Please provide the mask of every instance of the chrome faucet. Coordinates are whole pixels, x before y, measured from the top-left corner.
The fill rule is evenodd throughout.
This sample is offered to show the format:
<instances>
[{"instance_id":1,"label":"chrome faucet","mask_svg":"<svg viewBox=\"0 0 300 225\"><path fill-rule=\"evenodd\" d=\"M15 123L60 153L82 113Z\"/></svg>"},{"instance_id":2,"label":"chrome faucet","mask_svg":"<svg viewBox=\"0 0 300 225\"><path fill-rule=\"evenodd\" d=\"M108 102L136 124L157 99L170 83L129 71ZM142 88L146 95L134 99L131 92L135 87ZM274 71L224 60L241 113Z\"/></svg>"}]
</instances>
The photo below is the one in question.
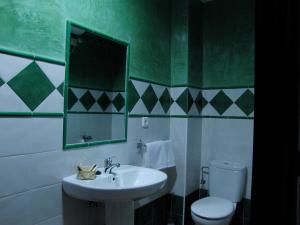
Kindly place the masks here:
<instances>
[{"instance_id":1,"label":"chrome faucet","mask_svg":"<svg viewBox=\"0 0 300 225\"><path fill-rule=\"evenodd\" d=\"M116 168L120 167L120 163L115 163L117 164L114 164L110 167L109 172L109 174L111 174L115 176L116 176L116 173L112 172L112 169L116 167L118 167Z\"/></svg>"},{"instance_id":2,"label":"chrome faucet","mask_svg":"<svg viewBox=\"0 0 300 225\"><path fill-rule=\"evenodd\" d=\"M112 169L115 167L120 167L120 163L112 163L112 157L108 157L108 158L104 160L104 171L106 174L109 169L109 174L113 174Z\"/></svg>"}]
</instances>

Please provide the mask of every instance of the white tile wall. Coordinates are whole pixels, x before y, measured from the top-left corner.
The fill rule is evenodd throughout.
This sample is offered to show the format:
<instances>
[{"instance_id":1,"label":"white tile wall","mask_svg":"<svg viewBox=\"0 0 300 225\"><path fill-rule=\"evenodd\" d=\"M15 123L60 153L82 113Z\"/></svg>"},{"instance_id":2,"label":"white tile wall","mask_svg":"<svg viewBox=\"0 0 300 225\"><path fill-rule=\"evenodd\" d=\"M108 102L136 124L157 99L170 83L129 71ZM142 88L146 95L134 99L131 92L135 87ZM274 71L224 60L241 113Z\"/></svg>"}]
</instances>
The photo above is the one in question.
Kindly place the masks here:
<instances>
[{"instance_id":1,"label":"white tile wall","mask_svg":"<svg viewBox=\"0 0 300 225\"><path fill-rule=\"evenodd\" d=\"M4 54L0 53L0 64L6 66L1 66L0 71L1 78L6 82L7 82L20 72L33 61L30 59L23 58L6 54Z\"/></svg>"},{"instance_id":2,"label":"white tile wall","mask_svg":"<svg viewBox=\"0 0 300 225\"><path fill-rule=\"evenodd\" d=\"M145 142L163 139L169 139L170 129L170 118L149 118L149 128L145 129L141 127L141 118L128 118L128 139L127 143L94 146L94 147L65 151L62 150L62 142L63 118L28 118L24 117L16 118L1 117L0 124L4 132L0 136L1 145L0 150L0 171L1 183L6 185L0 185L0 225L47 225L49 224L62 225L62 216L68 218L64 225L75 225L88 224L88 218L94 218L90 215L88 215L91 211L85 202L73 200L72 204L65 203L62 199L61 186L61 181L63 177L73 174L76 170L76 165L81 162L96 163L102 167L104 159L109 156L116 156L115 160L123 164L142 165L142 159L136 148L136 143L140 138ZM99 212L95 213L95 219L101 220L101 213L103 213L103 207ZM64 213L62 210L62 204L68 204L64 208Z\"/></svg>"},{"instance_id":3,"label":"white tile wall","mask_svg":"<svg viewBox=\"0 0 300 225\"><path fill-rule=\"evenodd\" d=\"M0 224L15 225L13 224L20 225L18 224L26 225L30 225L35 224L48 219L62 214L62 200L61 185L57 184L46 187L41 188L32 190L11 196L0 199Z\"/></svg>"},{"instance_id":4,"label":"white tile wall","mask_svg":"<svg viewBox=\"0 0 300 225\"><path fill-rule=\"evenodd\" d=\"M186 187L185 194L187 195L199 189L200 178L199 176L201 164L201 150L202 128L202 119L200 118L189 118L188 121L187 145L186 167Z\"/></svg>"},{"instance_id":5,"label":"white tile wall","mask_svg":"<svg viewBox=\"0 0 300 225\"><path fill-rule=\"evenodd\" d=\"M177 177L173 190L174 194L184 197L185 195L185 186L186 180L185 182L186 174L186 162L187 142L188 122L188 118L171 118L170 125L170 138L172 141L172 147L174 151L175 160L177 173Z\"/></svg>"},{"instance_id":6,"label":"white tile wall","mask_svg":"<svg viewBox=\"0 0 300 225\"><path fill-rule=\"evenodd\" d=\"M63 118L25 118L21 117L17 118L7 117L0 117L0 127L3 132L0 136L0 141L1 145L0 150L0 157L23 154L35 153L56 150L62 147L62 136L57 134L62 134L63 124Z\"/></svg>"},{"instance_id":7,"label":"white tile wall","mask_svg":"<svg viewBox=\"0 0 300 225\"><path fill-rule=\"evenodd\" d=\"M253 139L253 120L237 119L226 119L202 118L202 132L201 155L201 166L207 166L210 160L218 159L236 161L244 164L247 168L247 178L246 189L244 197L250 199L251 199L251 189L252 167Z\"/></svg>"}]
</instances>

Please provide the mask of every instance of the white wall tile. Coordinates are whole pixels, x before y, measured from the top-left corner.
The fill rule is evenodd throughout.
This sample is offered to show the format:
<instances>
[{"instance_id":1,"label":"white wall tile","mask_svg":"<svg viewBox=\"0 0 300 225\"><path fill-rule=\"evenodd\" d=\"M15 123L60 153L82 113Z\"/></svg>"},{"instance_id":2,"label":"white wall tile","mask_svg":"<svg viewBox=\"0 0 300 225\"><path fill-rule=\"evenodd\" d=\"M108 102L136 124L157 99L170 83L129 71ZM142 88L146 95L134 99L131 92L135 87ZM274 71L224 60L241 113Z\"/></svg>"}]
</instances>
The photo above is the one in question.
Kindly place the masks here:
<instances>
[{"instance_id":1,"label":"white wall tile","mask_svg":"<svg viewBox=\"0 0 300 225\"><path fill-rule=\"evenodd\" d=\"M238 88L236 89L223 89L224 93L234 102L244 93L246 89L244 88Z\"/></svg>"},{"instance_id":2,"label":"white wall tile","mask_svg":"<svg viewBox=\"0 0 300 225\"><path fill-rule=\"evenodd\" d=\"M10 55L6 54L0 53L0 77L6 82L7 82L24 69L33 61L32 59L28 59L20 57Z\"/></svg>"},{"instance_id":3,"label":"white wall tile","mask_svg":"<svg viewBox=\"0 0 300 225\"><path fill-rule=\"evenodd\" d=\"M196 100L197 97L200 91L200 89L193 88L189 88L189 91L194 101L195 100Z\"/></svg>"},{"instance_id":4,"label":"white wall tile","mask_svg":"<svg viewBox=\"0 0 300 225\"><path fill-rule=\"evenodd\" d=\"M253 120L239 119L222 119L204 118L202 126L201 165L208 165L209 161L214 159L235 161L239 162L243 164L247 167L247 178L246 191L244 196L249 199L251 198L251 188L252 166L253 140Z\"/></svg>"},{"instance_id":5,"label":"white wall tile","mask_svg":"<svg viewBox=\"0 0 300 225\"><path fill-rule=\"evenodd\" d=\"M78 100L72 107L70 110L71 111L86 112L87 112L86 108L84 107L82 103Z\"/></svg>"},{"instance_id":6,"label":"white wall tile","mask_svg":"<svg viewBox=\"0 0 300 225\"><path fill-rule=\"evenodd\" d=\"M35 61L47 76L52 83L53 83L56 88L65 80L65 67L62 65L58 65L56 64L39 61Z\"/></svg>"},{"instance_id":7,"label":"white wall tile","mask_svg":"<svg viewBox=\"0 0 300 225\"><path fill-rule=\"evenodd\" d=\"M31 112L31 110L29 108L22 100L7 84L3 84L0 88L0 103L1 101L0 108L0 112Z\"/></svg>"},{"instance_id":8,"label":"white wall tile","mask_svg":"<svg viewBox=\"0 0 300 225\"><path fill-rule=\"evenodd\" d=\"M31 191L30 200L28 203L30 203L29 211L31 212L33 222L39 222L45 220L45 218L48 218L56 216L62 214L62 187L60 184L56 185L55 185L43 188L37 190Z\"/></svg>"},{"instance_id":9,"label":"white wall tile","mask_svg":"<svg viewBox=\"0 0 300 225\"><path fill-rule=\"evenodd\" d=\"M22 192L41 187L58 183L60 183L63 177L75 173L75 162L80 160L83 153L69 152L55 151L53 152L49 152L37 154L32 154L22 155L10 157L4 157L0 158L0 176L2 180L5 184L0 186L0 197L11 195Z\"/></svg>"},{"instance_id":10,"label":"white wall tile","mask_svg":"<svg viewBox=\"0 0 300 225\"><path fill-rule=\"evenodd\" d=\"M216 111L212 105L208 104L203 108L202 113L202 115L205 116L220 116L218 112Z\"/></svg>"},{"instance_id":11,"label":"white wall tile","mask_svg":"<svg viewBox=\"0 0 300 225\"><path fill-rule=\"evenodd\" d=\"M186 114L179 105L175 102L171 105L170 110L170 114L173 115L186 115Z\"/></svg>"},{"instance_id":12,"label":"white wall tile","mask_svg":"<svg viewBox=\"0 0 300 225\"><path fill-rule=\"evenodd\" d=\"M170 118L160 117L162 118L156 117L148 117L149 121L149 128L146 128L146 129L142 127L142 117L138 118L129 118L128 121L128 140L137 142L140 138L141 139L145 142L149 142L159 140L164 140L169 139L170 135Z\"/></svg>"},{"instance_id":13,"label":"white wall tile","mask_svg":"<svg viewBox=\"0 0 300 225\"><path fill-rule=\"evenodd\" d=\"M34 111L35 112L47 112L51 113L52 112L59 113L63 113L64 111L64 99L62 95L57 91L59 90L54 90Z\"/></svg>"},{"instance_id":14,"label":"white wall tile","mask_svg":"<svg viewBox=\"0 0 300 225\"><path fill-rule=\"evenodd\" d=\"M91 112L103 112L102 108L100 106L97 102L95 102L88 111Z\"/></svg>"},{"instance_id":15,"label":"white wall tile","mask_svg":"<svg viewBox=\"0 0 300 225\"><path fill-rule=\"evenodd\" d=\"M173 190L174 194L181 196L185 196L185 192L186 164L186 159L187 139L188 119L186 118L171 118L170 123L170 138L172 141L172 147L174 151L175 160L177 173L177 177Z\"/></svg>"},{"instance_id":16,"label":"white wall tile","mask_svg":"<svg viewBox=\"0 0 300 225\"><path fill-rule=\"evenodd\" d=\"M147 109L145 105L142 100L143 99L139 99L137 103L135 105L130 113L131 114L149 114Z\"/></svg>"},{"instance_id":17,"label":"white wall tile","mask_svg":"<svg viewBox=\"0 0 300 225\"><path fill-rule=\"evenodd\" d=\"M94 90L90 90L91 95L93 96L96 101L100 98L103 92L104 91Z\"/></svg>"},{"instance_id":18,"label":"white wall tile","mask_svg":"<svg viewBox=\"0 0 300 225\"><path fill-rule=\"evenodd\" d=\"M191 108L188 113L188 115L195 115L199 116L200 114L197 109L196 104L193 104Z\"/></svg>"},{"instance_id":19,"label":"white wall tile","mask_svg":"<svg viewBox=\"0 0 300 225\"><path fill-rule=\"evenodd\" d=\"M221 115L224 116L236 116L245 117L245 113L235 104L233 104Z\"/></svg>"},{"instance_id":20,"label":"white wall tile","mask_svg":"<svg viewBox=\"0 0 300 225\"><path fill-rule=\"evenodd\" d=\"M165 86L154 84L152 84L153 89L158 99L160 98L162 94L165 89Z\"/></svg>"},{"instance_id":21,"label":"white wall tile","mask_svg":"<svg viewBox=\"0 0 300 225\"><path fill-rule=\"evenodd\" d=\"M186 88L187 87L172 87L171 90L170 94L174 101L176 101L179 96L183 93Z\"/></svg>"},{"instance_id":22,"label":"white wall tile","mask_svg":"<svg viewBox=\"0 0 300 225\"><path fill-rule=\"evenodd\" d=\"M206 90L203 90L202 93L203 97L209 102L216 96L219 91L219 89L210 89Z\"/></svg>"},{"instance_id":23,"label":"white wall tile","mask_svg":"<svg viewBox=\"0 0 300 225\"><path fill-rule=\"evenodd\" d=\"M52 217L62 214L62 200L61 185L52 185L44 188L36 189L26 192L8 197L0 199L0 224L11 225L30 225L38 223Z\"/></svg>"},{"instance_id":24,"label":"white wall tile","mask_svg":"<svg viewBox=\"0 0 300 225\"><path fill-rule=\"evenodd\" d=\"M79 99L86 93L86 89L80 88L71 88L71 89L75 96Z\"/></svg>"},{"instance_id":25,"label":"white wall tile","mask_svg":"<svg viewBox=\"0 0 300 225\"><path fill-rule=\"evenodd\" d=\"M155 104L155 105L151 112L151 114L161 115L165 115L165 113L159 101Z\"/></svg>"},{"instance_id":26,"label":"white wall tile","mask_svg":"<svg viewBox=\"0 0 300 225\"><path fill-rule=\"evenodd\" d=\"M139 95L140 96L142 96L146 90L149 85L149 83L141 81L135 80L131 80Z\"/></svg>"},{"instance_id":27,"label":"white wall tile","mask_svg":"<svg viewBox=\"0 0 300 225\"><path fill-rule=\"evenodd\" d=\"M186 167L186 189L185 194L187 195L199 189L200 180L201 154L201 147L202 125L202 118L189 118L188 121L187 145Z\"/></svg>"},{"instance_id":28,"label":"white wall tile","mask_svg":"<svg viewBox=\"0 0 300 225\"><path fill-rule=\"evenodd\" d=\"M35 152L32 148L32 134L31 130L32 126L32 120L29 118L21 118L23 117L18 118L2 117L0 119L0 126L2 131L0 137L0 141L1 145L0 150L0 157L11 155L31 153Z\"/></svg>"},{"instance_id":29,"label":"white wall tile","mask_svg":"<svg viewBox=\"0 0 300 225\"><path fill-rule=\"evenodd\" d=\"M0 125L5 132L6 133L0 136L0 140L2 144L0 151L0 157L6 156L22 154L35 153L49 151L53 151L62 148L62 142L63 120L61 117L55 118L12 118L2 117L0 120Z\"/></svg>"}]
</instances>

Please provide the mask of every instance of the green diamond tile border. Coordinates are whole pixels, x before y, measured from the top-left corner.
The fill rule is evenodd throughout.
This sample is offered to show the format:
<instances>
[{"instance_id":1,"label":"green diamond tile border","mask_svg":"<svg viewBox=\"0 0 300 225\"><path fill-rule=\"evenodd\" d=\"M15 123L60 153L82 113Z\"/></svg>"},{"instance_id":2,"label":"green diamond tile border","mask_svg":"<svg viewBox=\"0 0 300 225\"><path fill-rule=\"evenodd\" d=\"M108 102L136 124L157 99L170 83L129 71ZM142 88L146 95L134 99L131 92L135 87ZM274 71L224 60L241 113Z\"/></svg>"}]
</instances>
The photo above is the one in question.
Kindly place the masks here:
<instances>
[{"instance_id":1,"label":"green diamond tile border","mask_svg":"<svg viewBox=\"0 0 300 225\"><path fill-rule=\"evenodd\" d=\"M62 96L63 96L64 86L64 82L63 82L56 88L61 95Z\"/></svg>"},{"instance_id":2,"label":"green diamond tile border","mask_svg":"<svg viewBox=\"0 0 300 225\"><path fill-rule=\"evenodd\" d=\"M160 98L159 97L159 101L165 113L167 113L171 106L174 101L171 97L170 93L169 92L168 88L165 88L165 89Z\"/></svg>"},{"instance_id":3,"label":"green diamond tile border","mask_svg":"<svg viewBox=\"0 0 300 225\"><path fill-rule=\"evenodd\" d=\"M95 102L96 102L94 98L90 92L91 91L87 91L80 99L80 101L87 111L88 110L89 110Z\"/></svg>"},{"instance_id":4,"label":"green diamond tile border","mask_svg":"<svg viewBox=\"0 0 300 225\"><path fill-rule=\"evenodd\" d=\"M222 88L210 89L214 92L217 91L217 93L209 102L203 95L203 90L198 88L195 99L192 98L190 87L184 87L182 92L177 99L172 100L171 93L167 86L162 85L164 88L162 93L160 96L156 96L151 86L151 82L144 81L148 86L140 98L139 94L135 87L133 82L129 79L128 86L128 108L130 113L139 100L141 98L149 114L142 112L136 112L130 116L168 116L168 112L173 104L177 104L185 113L183 116L181 112L172 111L169 116L180 117L205 117L232 119L253 119L252 117L248 117L254 110L254 105L253 100L254 96L253 92L245 87L240 87L245 90L242 95L234 102L225 92ZM240 115L228 115L224 116L224 113L234 104L241 109ZM211 106L216 110L219 115L202 115L203 110L209 105ZM158 100L159 103L163 109L163 115L157 115L151 113ZM194 103L197 110L194 112L190 112ZM235 87L233 88L225 88L228 89L235 89L239 87ZM157 101L156 99L157 97L159 97Z\"/></svg>"},{"instance_id":5,"label":"green diamond tile border","mask_svg":"<svg viewBox=\"0 0 300 225\"><path fill-rule=\"evenodd\" d=\"M12 90L16 93L29 108L33 111L55 90L55 87L45 74L38 65L34 62L33 62L15 76L7 83Z\"/></svg>"},{"instance_id":6,"label":"green diamond tile border","mask_svg":"<svg viewBox=\"0 0 300 225\"><path fill-rule=\"evenodd\" d=\"M68 110L70 110L75 104L78 100L78 99L71 89L72 88L68 88Z\"/></svg>"},{"instance_id":7,"label":"green diamond tile border","mask_svg":"<svg viewBox=\"0 0 300 225\"><path fill-rule=\"evenodd\" d=\"M188 88L186 88L176 100L176 102L185 113L186 113L187 115L190 110L193 104L193 99L190 93Z\"/></svg>"},{"instance_id":8,"label":"green diamond tile border","mask_svg":"<svg viewBox=\"0 0 300 225\"><path fill-rule=\"evenodd\" d=\"M194 101L191 94L189 90L188 91L187 97L188 99L187 104L188 102L187 108L188 106L187 111L189 112L194 102Z\"/></svg>"},{"instance_id":9,"label":"green diamond tile border","mask_svg":"<svg viewBox=\"0 0 300 225\"><path fill-rule=\"evenodd\" d=\"M210 101L210 103L221 116L233 103L233 101L225 94L223 90L220 90L217 95Z\"/></svg>"},{"instance_id":10,"label":"green diamond tile border","mask_svg":"<svg viewBox=\"0 0 300 225\"><path fill-rule=\"evenodd\" d=\"M114 98L112 102L114 106L117 110L118 112L123 108L125 104L125 100L121 94L119 92L118 95Z\"/></svg>"},{"instance_id":11,"label":"green diamond tile border","mask_svg":"<svg viewBox=\"0 0 300 225\"><path fill-rule=\"evenodd\" d=\"M236 100L235 104L248 116L254 111L254 94L248 89Z\"/></svg>"},{"instance_id":12,"label":"green diamond tile border","mask_svg":"<svg viewBox=\"0 0 300 225\"><path fill-rule=\"evenodd\" d=\"M201 92L199 92L195 100L195 104L197 109L199 113L201 113L203 108L208 104L208 101L203 97Z\"/></svg>"},{"instance_id":13,"label":"green diamond tile border","mask_svg":"<svg viewBox=\"0 0 300 225\"><path fill-rule=\"evenodd\" d=\"M147 88L143 94L141 98L143 102L149 113L151 113L154 107L158 101L158 98L155 93L151 84L147 87Z\"/></svg>"},{"instance_id":14,"label":"green diamond tile border","mask_svg":"<svg viewBox=\"0 0 300 225\"><path fill-rule=\"evenodd\" d=\"M127 88L128 88L128 96L127 94L128 98L127 100L128 104L128 111L131 112L134 107L140 98L140 97L132 81L130 80L129 80Z\"/></svg>"},{"instance_id":15,"label":"green diamond tile border","mask_svg":"<svg viewBox=\"0 0 300 225\"><path fill-rule=\"evenodd\" d=\"M0 76L0 87L5 83L1 78Z\"/></svg>"},{"instance_id":16,"label":"green diamond tile border","mask_svg":"<svg viewBox=\"0 0 300 225\"><path fill-rule=\"evenodd\" d=\"M104 91L97 101L98 105L99 104L103 111L105 111L111 103L110 99L109 98L105 92Z\"/></svg>"}]
</instances>

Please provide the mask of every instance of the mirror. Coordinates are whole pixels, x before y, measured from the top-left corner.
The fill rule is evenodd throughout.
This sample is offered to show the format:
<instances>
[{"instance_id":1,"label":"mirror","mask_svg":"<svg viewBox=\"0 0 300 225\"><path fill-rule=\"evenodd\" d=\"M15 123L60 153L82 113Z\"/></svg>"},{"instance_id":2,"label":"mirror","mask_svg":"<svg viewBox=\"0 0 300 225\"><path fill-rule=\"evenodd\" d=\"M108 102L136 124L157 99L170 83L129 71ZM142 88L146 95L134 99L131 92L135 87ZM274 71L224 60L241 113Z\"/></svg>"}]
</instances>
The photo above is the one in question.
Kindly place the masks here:
<instances>
[{"instance_id":1,"label":"mirror","mask_svg":"<svg viewBox=\"0 0 300 225\"><path fill-rule=\"evenodd\" d=\"M127 114L126 105L127 60L128 45L122 42L90 30L74 23L68 23L67 46L66 58L67 64L65 90L64 135L64 148L80 147L98 144L126 141Z\"/></svg>"}]
</instances>

